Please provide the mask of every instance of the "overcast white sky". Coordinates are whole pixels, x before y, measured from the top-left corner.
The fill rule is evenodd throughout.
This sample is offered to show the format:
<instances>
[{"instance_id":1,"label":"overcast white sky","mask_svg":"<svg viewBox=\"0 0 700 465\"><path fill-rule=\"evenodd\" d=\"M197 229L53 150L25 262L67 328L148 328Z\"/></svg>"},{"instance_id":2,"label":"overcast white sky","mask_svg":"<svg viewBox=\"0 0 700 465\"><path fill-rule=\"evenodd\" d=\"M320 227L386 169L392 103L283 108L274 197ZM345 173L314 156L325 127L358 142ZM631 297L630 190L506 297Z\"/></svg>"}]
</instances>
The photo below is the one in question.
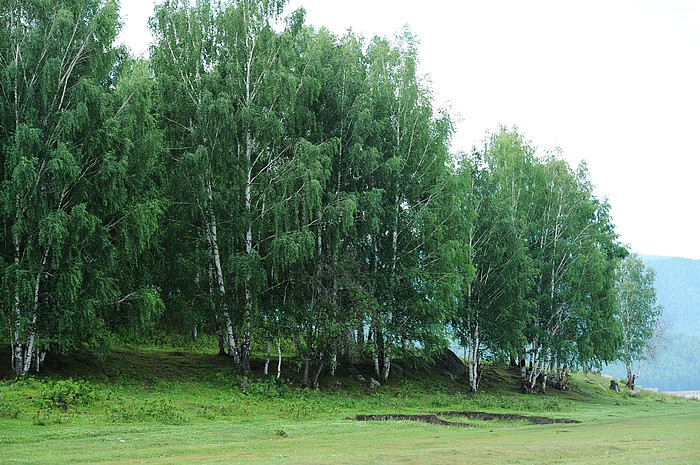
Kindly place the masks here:
<instances>
[{"instance_id":1,"label":"overcast white sky","mask_svg":"<svg viewBox=\"0 0 700 465\"><path fill-rule=\"evenodd\" d=\"M636 253L700 258L700 139L700 0L589 0L585 2L554 0L364 0L342 1L320 0L290 0L289 11L304 5L309 23L317 27L324 26L340 35L349 28L367 37L377 34L391 37L406 23L420 40L421 72L430 75L438 103L449 108L460 120L453 150L468 150L501 124L518 127L536 146L546 148L561 147L572 166L585 158L599 197L607 197L612 205L613 220L622 239ZM152 11L154 0L121 0L125 26L121 36L135 53L145 53L150 39L146 22Z\"/></svg>"}]
</instances>

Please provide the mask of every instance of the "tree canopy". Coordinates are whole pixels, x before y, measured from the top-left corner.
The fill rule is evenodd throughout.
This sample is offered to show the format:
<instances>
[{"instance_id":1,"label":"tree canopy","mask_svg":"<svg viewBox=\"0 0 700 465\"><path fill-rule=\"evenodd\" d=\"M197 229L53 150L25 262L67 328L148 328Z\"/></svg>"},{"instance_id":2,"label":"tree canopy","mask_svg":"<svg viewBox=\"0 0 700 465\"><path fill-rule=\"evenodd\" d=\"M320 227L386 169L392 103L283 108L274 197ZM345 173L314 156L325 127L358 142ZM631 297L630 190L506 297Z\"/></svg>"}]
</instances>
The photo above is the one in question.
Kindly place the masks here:
<instances>
[{"instance_id":1,"label":"tree canopy","mask_svg":"<svg viewBox=\"0 0 700 465\"><path fill-rule=\"evenodd\" d=\"M0 15L8 26L0 32L0 128L2 315L13 348L12 362L18 376L40 367L46 350L64 351L103 340L105 334L136 335L158 330L192 333L207 331L217 334L220 353L228 355L247 381L253 348L285 341L299 358L306 384L315 385L322 370L334 371L339 361L371 360L380 383L390 379L392 357L446 348L453 337L468 349L470 388L476 391L482 357L502 358L521 365L524 389L534 391L537 380L564 388L567 369L615 359L622 342L615 271L627 252L618 242L606 200L595 198L585 165L571 168L558 151L542 154L515 129L501 128L470 154L451 154L452 118L435 104L428 79L419 73L418 39L406 28L393 38L338 35L307 25L303 9L283 17L284 0L166 0L158 5L149 23L155 38L148 60L140 61L113 44L120 25L115 1L13 0L0 5Z\"/></svg>"}]
</instances>

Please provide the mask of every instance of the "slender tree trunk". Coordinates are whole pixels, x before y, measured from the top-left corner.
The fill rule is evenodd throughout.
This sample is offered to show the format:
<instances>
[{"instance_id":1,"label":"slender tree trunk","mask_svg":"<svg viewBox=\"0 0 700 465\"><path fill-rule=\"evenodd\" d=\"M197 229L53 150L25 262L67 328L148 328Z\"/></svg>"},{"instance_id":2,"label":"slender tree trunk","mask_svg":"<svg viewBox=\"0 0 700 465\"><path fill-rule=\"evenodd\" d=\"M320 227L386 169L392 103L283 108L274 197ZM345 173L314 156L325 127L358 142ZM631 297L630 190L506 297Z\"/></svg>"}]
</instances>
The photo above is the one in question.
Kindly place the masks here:
<instances>
[{"instance_id":1,"label":"slender tree trunk","mask_svg":"<svg viewBox=\"0 0 700 465\"><path fill-rule=\"evenodd\" d=\"M282 358L281 343L281 337L278 337L277 340L278 359L277 374L277 379L280 379L281 375Z\"/></svg>"},{"instance_id":2,"label":"slender tree trunk","mask_svg":"<svg viewBox=\"0 0 700 465\"><path fill-rule=\"evenodd\" d=\"M221 327L218 315L217 316L215 312L215 331L217 336L219 349L218 356L227 356L226 348L226 344ZM212 302L212 306L214 306L213 304Z\"/></svg>"},{"instance_id":3,"label":"slender tree trunk","mask_svg":"<svg viewBox=\"0 0 700 465\"><path fill-rule=\"evenodd\" d=\"M372 332L373 336L372 342L373 349L373 357L374 369L377 377L381 378L381 374L380 367L383 363L380 359L382 352L383 352L382 335L379 330L376 326L376 323L373 323L373 328ZM379 318L376 314L374 318Z\"/></svg>"},{"instance_id":4,"label":"slender tree trunk","mask_svg":"<svg viewBox=\"0 0 700 465\"><path fill-rule=\"evenodd\" d=\"M357 344L359 349L361 350L365 343L364 322L361 317L359 324L358 322L357 333Z\"/></svg>"},{"instance_id":5,"label":"slender tree trunk","mask_svg":"<svg viewBox=\"0 0 700 465\"><path fill-rule=\"evenodd\" d=\"M632 374L631 365L629 361L626 361L625 364L627 375L627 381L626 386L631 389L634 389L635 376Z\"/></svg>"},{"instance_id":6,"label":"slender tree trunk","mask_svg":"<svg viewBox=\"0 0 700 465\"><path fill-rule=\"evenodd\" d=\"M207 187L208 202L207 209L207 236L212 262L212 268L210 268L210 281L215 292L217 308L221 309L226 336L226 343L229 355L233 358L235 365L240 365L241 361L238 349L237 335L228 308L225 301L226 291L224 280L218 243L217 225L216 218L212 209L213 194L211 180L208 178L206 183Z\"/></svg>"},{"instance_id":7,"label":"slender tree trunk","mask_svg":"<svg viewBox=\"0 0 700 465\"><path fill-rule=\"evenodd\" d=\"M325 363L325 358L323 354L321 354L318 358L318 365L315 370L313 380L313 385L315 388L319 388L319 384L318 380L323 368L323 367Z\"/></svg>"},{"instance_id":8,"label":"slender tree trunk","mask_svg":"<svg viewBox=\"0 0 700 465\"><path fill-rule=\"evenodd\" d=\"M310 355L307 351L304 361L304 367L302 383L303 386L308 386L309 384L309 375L310 359Z\"/></svg>"},{"instance_id":9,"label":"slender tree trunk","mask_svg":"<svg viewBox=\"0 0 700 465\"><path fill-rule=\"evenodd\" d=\"M335 376L337 368L337 354L338 353L334 352L331 358L331 362L330 364L331 370L330 374L333 378Z\"/></svg>"},{"instance_id":10,"label":"slender tree trunk","mask_svg":"<svg viewBox=\"0 0 700 465\"><path fill-rule=\"evenodd\" d=\"M267 348L266 359L264 367L264 375L268 375L268 371L269 367L271 350L271 343L269 339L268 338L267 344Z\"/></svg>"},{"instance_id":11,"label":"slender tree trunk","mask_svg":"<svg viewBox=\"0 0 700 465\"><path fill-rule=\"evenodd\" d=\"M468 359L467 361L468 365L469 381L471 392L477 392L478 388L478 371L479 363L480 343L478 322L476 322L469 335Z\"/></svg>"},{"instance_id":12,"label":"slender tree trunk","mask_svg":"<svg viewBox=\"0 0 700 465\"><path fill-rule=\"evenodd\" d=\"M385 334L383 349L383 365L381 374L380 378L382 383L385 383L389 378L392 356L393 341L393 337L388 330ZM387 320L390 324L393 318L393 314L390 310L387 315Z\"/></svg>"},{"instance_id":13,"label":"slender tree trunk","mask_svg":"<svg viewBox=\"0 0 700 465\"><path fill-rule=\"evenodd\" d=\"M241 347L241 366L244 382L246 382L250 371L251 319L253 307L252 281L252 275L249 273L245 276L244 285L245 300L243 314L243 329L244 327L243 341ZM252 259L253 247L252 208L252 162L253 138L248 128L245 135L247 168L246 173L245 200L245 207L247 218L245 237L245 253L249 260ZM248 102L250 96L248 88ZM249 86L248 80L245 86Z\"/></svg>"}]
</instances>

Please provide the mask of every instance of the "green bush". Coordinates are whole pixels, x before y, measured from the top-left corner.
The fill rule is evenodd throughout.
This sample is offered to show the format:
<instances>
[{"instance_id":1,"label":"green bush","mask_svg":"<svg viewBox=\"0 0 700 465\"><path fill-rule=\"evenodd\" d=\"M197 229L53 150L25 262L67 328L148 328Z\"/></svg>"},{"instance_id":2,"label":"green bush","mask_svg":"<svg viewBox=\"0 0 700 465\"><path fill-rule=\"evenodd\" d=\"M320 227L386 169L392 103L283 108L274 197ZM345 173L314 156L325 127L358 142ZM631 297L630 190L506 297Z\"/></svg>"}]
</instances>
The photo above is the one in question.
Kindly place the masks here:
<instances>
[{"instance_id":1,"label":"green bush","mask_svg":"<svg viewBox=\"0 0 700 465\"><path fill-rule=\"evenodd\" d=\"M245 393L251 396L268 399L273 398L280 398L286 396L291 392L288 385L274 377L270 376L250 383Z\"/></svg>"},{"instance_id":2,"label":"green bush","mask_svg":"<svg viewBox=\"0 0 700 465\"><path fill-rule=\"evenodd\" d=\"M106 397L100 393L93 385L86 381L82 380L74 380L70 378L65 380L51 381L44 381L39 395L34 400L38 406L44 408L57 407L66 409L70 406L80 405L85 406L90 404L97 400L102 400Z\"/></svg>"}]
</instances>

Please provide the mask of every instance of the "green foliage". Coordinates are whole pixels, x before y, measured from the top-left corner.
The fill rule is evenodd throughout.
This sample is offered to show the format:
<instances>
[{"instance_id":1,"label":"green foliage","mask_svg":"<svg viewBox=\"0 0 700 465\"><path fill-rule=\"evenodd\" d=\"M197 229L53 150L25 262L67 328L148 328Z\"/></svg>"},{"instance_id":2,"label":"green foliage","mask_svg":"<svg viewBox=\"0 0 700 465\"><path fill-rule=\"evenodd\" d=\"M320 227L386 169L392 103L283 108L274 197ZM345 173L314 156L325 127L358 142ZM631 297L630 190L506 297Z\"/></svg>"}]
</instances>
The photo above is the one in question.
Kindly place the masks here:
<instances>
[{"instance_id":1,"label":"green foliage","mask_svg":"<svg viewBox=\"0 0 700 465\"><path fill-rule=\"evenodd\" d=\"M651 268L647 268L641 258L633 253L622 262L619 269L616 288L618 305L617 320L622 332L622 344L620 348L619 358L626 364L630 381L632 375L630 371L632 364L645 361L653 347L653 336L658 327L663 310L656 302L656 291L654 287L655 271Z\"/></svg>"},{"instance_id":2,"label":"green foliage","mask_svg":"<svg viewBox=\"0 0 700 465\"><path fill-rule=\"evenodd\" d=\"M0 55L4 64L0 79L3 98L0 107L0 172L3 195L0 199L0 225L5 232L0 250L2 257L3 319L12 322L13 366L17 375L26 375L32 366L38 370L45 350L71 350L83 342L104 337L105 308L115 304L120 298L148 284L138 266L139 256L145 254L158 227L159 203L152 179L161 142L150 113L150 82L143 67L113 45L119 26L117 2L27 1L2 2L0 13L6 27L0 38Z\"/></svg>"},{"instance_id":3,"label":"green foliage","mask_svg":"<svg viewBox=\"0 0 700 465\"><path fill-rule=\"evenodd\" d=\"M63 380L49 380L42 383L40 395L34 399L35 404L41 408L60 408L65 410L73 406L86 406L91 404L96 401L106 400L104 394L89 382L82 380L74 380L70 378Z\"/></svg>"},{"instance_id":4,"label":"green foliage","mask_svg":"<svg viewBox=\"0 0 700 465\"><path fill-rule=\"evenodd\" d=\"M250 384L244 392L247 395L263 399L271 399L283 397L289 395L291 391L288 385L282 380L275 379L275 377L269 376L269 377L258 380Z\"/></svg>"}]
</instances>

